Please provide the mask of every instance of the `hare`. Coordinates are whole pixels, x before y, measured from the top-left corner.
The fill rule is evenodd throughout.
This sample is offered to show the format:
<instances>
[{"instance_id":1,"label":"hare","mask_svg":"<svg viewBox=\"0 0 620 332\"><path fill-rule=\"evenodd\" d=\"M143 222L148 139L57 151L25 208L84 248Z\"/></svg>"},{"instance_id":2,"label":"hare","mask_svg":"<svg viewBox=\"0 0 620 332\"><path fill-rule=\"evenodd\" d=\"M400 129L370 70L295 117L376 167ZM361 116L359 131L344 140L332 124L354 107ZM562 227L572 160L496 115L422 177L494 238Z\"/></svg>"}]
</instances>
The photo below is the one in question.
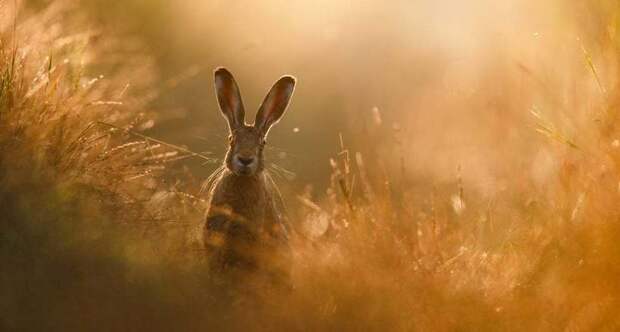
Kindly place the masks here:
<instances>
[{"instance_id":1,"label":"hare","mask_svg":"<svg viewBox=\"0 0 620 332\"><path fill-rule=\"evenodd\" d=\"M275 184L265 168L263 152L266 142L266 137L271 127L281 119L293 94L296 80L293 76L283 76L273 86L265 98L256 115L254 124L246 124L245 119L245 112L239 89L232 75L227 69L220 67L214 73L216 94L219 107L229 126L229 146L223 165L211 177L211 186L204 230L204 243L213 263L219 268L240 268L244 270L262 269L263 265L272 263L275 257L285 257L288 246L289 229L282 211L282 199Z\"/></svg>"}]
</instances>

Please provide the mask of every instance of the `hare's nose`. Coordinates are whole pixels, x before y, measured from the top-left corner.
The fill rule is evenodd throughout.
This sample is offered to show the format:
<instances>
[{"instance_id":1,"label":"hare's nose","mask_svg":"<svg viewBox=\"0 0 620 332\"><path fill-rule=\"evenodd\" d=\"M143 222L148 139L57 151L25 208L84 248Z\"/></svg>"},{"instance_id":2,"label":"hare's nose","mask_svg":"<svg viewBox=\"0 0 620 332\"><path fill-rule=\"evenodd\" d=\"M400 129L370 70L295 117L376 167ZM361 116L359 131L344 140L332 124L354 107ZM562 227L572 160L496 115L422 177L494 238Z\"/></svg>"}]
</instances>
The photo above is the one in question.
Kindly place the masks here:
<instances>
[{"instance_id":1,"label":"hare's nose","mask_svg":"<svg viewBox=\"0 0 620 332\"><path fill-rule=\"evenodd\" d=\"M238 162L244 166L248 166L254 162L254 158L252 157L243 157L237 156L237 158Z\"/></svg>"}]
</instances>

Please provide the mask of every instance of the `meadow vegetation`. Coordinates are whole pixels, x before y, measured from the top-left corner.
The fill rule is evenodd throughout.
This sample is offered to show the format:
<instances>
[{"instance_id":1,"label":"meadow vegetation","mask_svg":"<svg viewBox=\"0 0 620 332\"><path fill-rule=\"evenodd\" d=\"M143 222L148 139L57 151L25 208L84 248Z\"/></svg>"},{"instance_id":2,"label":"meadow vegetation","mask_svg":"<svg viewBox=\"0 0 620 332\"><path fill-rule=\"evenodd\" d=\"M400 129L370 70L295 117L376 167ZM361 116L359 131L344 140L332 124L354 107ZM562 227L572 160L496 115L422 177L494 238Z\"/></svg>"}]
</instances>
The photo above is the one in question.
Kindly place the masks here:
<instances>
[{"instance_id":1,"label":"meadow vegetation","mask_svg":"<svg viewBox=\"0 0 620 332\"><path fill-rule=\"evenodd\" d=\"M612 1L587 4L600 23L583 29L597 37L582 43L570 79L576 82L568 98L554 91L555 83L526 66L515 64L518 78L504 76L506 89L528 86L527 94L537 94L538 106L521 109L518 117L501 112L491 124L499 136L521 126L527 134L506 135L506 142L497 142L494 163L503 181L475 187L469 165L452 164L450 171L423 172L406 148L411 142L404 124L389 123L379 107L356 118L351 126L360 129L338 137L332 160L315 160L332 168L325 192L284 189L295 228L291 289L250 282L241 289L208 272L200 236L206 199L201 191L202 181L184 164L191 160L206 166L218 165L222 157L163 141L149 131L165 120L165 110L153 111L152 103L159 92L154 86L156 64L140 41L119 38L93 26L88 15L67 1L56 1L42 8L13 10L9 1L0 3L0 330L236 330L555 331L615 331L620 329L620 121L618 113L618 8ZM501 108L522 106L514 95L475 96ZM286 170L270 169L286 179ZM462 107L486 105L475 101Z\"/></svg>"}]
</instances>

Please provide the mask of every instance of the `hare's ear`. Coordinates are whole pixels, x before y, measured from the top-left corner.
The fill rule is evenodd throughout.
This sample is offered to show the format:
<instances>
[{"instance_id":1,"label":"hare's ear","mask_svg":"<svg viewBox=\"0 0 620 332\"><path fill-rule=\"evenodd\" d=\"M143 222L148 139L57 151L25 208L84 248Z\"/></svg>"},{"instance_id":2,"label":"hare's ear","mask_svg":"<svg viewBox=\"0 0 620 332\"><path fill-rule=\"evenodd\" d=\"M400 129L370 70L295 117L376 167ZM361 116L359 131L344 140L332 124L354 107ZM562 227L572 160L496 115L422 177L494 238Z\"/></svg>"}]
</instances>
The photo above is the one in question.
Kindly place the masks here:
<instances>
[{"instance_id":1,"label":"hare's ear","mask_svg":"<svg viewBox=\"0 0 620 332\"><path fill-rule=\"evenodd\" d=\"M227 119L231 133L234 129L238 128L244 124L245 113L239 89L231 73L227 69L220 67L214 71L216 94L220 109L222 113Z\"/></svg>"},{"instance_id":2,"label":"hare's ear","mask_svg":"<svg viewBox=\"0 0 620 332\"><path fill-rule=\"evenodd\" d=\"M263 136L266 136L271 126L278 122L284 113L293 93L296 81L294 77L290 76L283 76L275 83L265 98L257 113L255 123L255 127L261 132Z\"/></svg>"}]
</instances>

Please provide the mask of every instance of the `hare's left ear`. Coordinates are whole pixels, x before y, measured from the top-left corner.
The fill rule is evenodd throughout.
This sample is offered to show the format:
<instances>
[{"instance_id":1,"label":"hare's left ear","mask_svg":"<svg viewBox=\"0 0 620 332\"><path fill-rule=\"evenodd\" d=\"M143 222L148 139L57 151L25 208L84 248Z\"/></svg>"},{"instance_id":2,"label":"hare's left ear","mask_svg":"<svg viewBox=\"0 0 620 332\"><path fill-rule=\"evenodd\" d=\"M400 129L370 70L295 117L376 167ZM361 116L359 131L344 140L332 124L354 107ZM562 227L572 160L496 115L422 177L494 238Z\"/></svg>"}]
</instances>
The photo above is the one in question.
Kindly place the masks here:
<instances>
[{"instance_id":1,"label":"hare's left ear","mask_svg":"<svg viewBox=\"0 0 620 332\"><path fill-rule=\"evenodd\" d=\"M293 94L296 80L293 76L283 76L275 83L265 98L257 113L254 126L260 131L263 136L266 136L271 127L280 120L286 109Z\"/></svg>"}]
</instances>

